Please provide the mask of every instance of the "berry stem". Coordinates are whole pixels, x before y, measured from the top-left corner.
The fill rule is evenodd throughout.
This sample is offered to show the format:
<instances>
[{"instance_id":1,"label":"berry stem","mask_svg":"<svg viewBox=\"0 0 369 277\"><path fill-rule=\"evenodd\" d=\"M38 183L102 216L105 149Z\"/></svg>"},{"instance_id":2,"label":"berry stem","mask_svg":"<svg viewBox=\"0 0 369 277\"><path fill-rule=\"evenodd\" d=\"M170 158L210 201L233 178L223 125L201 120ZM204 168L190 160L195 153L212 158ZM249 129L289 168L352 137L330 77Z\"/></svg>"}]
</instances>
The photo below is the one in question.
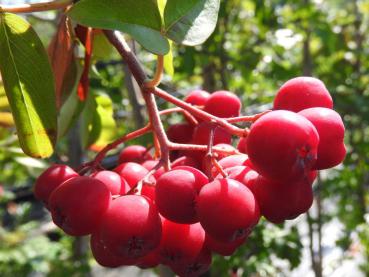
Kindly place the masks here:
<instances>
[{"instance_id":1,"label":"berry stem","mask_svg":"<svg viewBox=\"0 0 369 277\"><path fill-rule=\"evenodd\" d=\"M219 163L215 158L216 157L212 157L211 161L213 166L215 167L216 171L220 173L223 177L223 178L227 178L228 176L226 172L224 171L222 167Z\"/></svg>"},{"instance_id":2,"label":"berry stem","mask_svg":"<svg viewBox=\"0 0 369 277\"><path fill-rule=\"evenodd\" d=\"M94 167L98 166L105 157L108 152L123 143L129 140L131 140L143 135L151 131L152 129L150 124L142 128L127 134L114 141L106 146L98 153L94 159L94 160L89 163L85 164L85 166L90 166Z\"/></svg>"},{"instance_id":3,"label":"berry stem","mask_svg":"<svg viewBox=\"0 0 369 277\"><path fill-rule=\"evenodd\" d=\"M270 112L271 112L271 110L267 110L265 111L254 115L248 116L242 116L230 118L228 118L225 120L229 123L246 122L254 122L261 117L266 114Z\"/></svg>"},{"instance_id":4,"label":"berry stem","mask_svg":"<svg viewBox=\"0 0 369 277\"><path fill-rule=\"evenodd\" d=\"M157 58L157 65L155 73L153 79L146 81L145 81L143 85L147 88L151 88L155 87L160 84L163 75L164 63L164 56L160 55L158 55Z\"/></svg>"},{"instance_id":5,"label":"berry stem","mask_svg":"<svg viewBox=\"0 0 369 277\"><path fill-rule=\"evenodd\" d=\"M206 172L209 179L211 182L213 179L212 172L212 167L213 149L214 135L216 126L212 125L210 129L209 140L207 147L207 152L205 156L205 162Z\"/></svg>"},{"instance_id":6,"label":"berry stem","mask_svg":"<svg viewBox=\"0 0 369 277\"><path fill-rule=\"evenodd\" d=\"M204 151L204 152L208 150L208 146L206 145L188 144L184 144L169 142L168 146L170 150L178 150L197 151ZM212 148L212 151L216 153L220 153L230 155L239 154L241 153L237 150L232 150L221 148L215 146L215 147Z\"/></svg>"},{"instance_id":7,"label":"berry stem","mask_svg":"<svg viewBox=\"0 0 369 277\"><path fill-rule=\"evenodd\" d=\"M199 124L198 123L198 122L190 113L183 109L178 107L174 107L174 108L165 109L165 110L159 112L160 115L167 115L169 114L178 112L179 113L183 113L184 117L188 120L190 124L195 125Z\"/></svg>"},{"instance_id":8,"label":"berry stem","mask_svg":"<svg viewBox=\"0 0 369 277\"><path fill-rule=\"evenodd\" d=\"M57 1L53 1L41 3L26 4L6 5L0 5L0 12L21 13L25 13L36 12L53 10L66 8L68 6L72 4L74 2L71 0L55 0Z\"/></svg>"}]
</instances>

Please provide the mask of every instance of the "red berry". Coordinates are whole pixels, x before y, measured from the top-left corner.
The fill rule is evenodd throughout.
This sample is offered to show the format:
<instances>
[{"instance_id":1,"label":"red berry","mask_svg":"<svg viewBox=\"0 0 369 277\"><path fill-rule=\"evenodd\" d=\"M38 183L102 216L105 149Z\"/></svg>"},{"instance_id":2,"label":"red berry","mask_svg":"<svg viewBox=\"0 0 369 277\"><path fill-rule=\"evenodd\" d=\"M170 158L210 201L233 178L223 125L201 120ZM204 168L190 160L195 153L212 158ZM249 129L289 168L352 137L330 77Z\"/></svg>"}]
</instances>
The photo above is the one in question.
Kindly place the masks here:
<instances>
[{"instance_id":1,"label":"red berry","mask_svg":"<svg viewBox=\"0 0 369 277\"><path fill-rule=\"evenodd\" d=\"M233 117L239 116L241 107L241 102L235 94L228 91L217 91L212 93L205 105L204 110L205 111L216 116L224 118Z\"/></svg>"},{"instance_id":2,"label":"red berry","mask_svg":"<svg viewBox=\"0 0 369 277\"><path fill-rule=\"evenodd\" d=\"M188 277L197 277L209 270L210 267L212 262L212 256L211 251L204 247L202 250L193 262L187 264L183 264L171 267L174 272L179 276Z\"/></svg>"},{"instance_id":3,"label":"red berry","mask_svg":"<svg viewBox=\"0 0 369 277\"><path fill-rule=\"evenodd\" d=\"M150 171L157 165L159 161L157 160L148 160L142 163L143 168L144 167L149 171ZM156 171L153 175L155 178L156 179L160 177L165 171L163 167L158 168Z\"/></svg>"},{"instance_id":4,"label":"red berry","mask_svg":"<svg viewBox=\"0 0 369 277\"><path fill-rule=\"evenodd\" d=\"M201 190L198 199L198 208L197 210L201 225L209 235L218 240L225 242L229 242L246 237L250 231L257 223L260 217L258 204L255 199L251 191L245 186L239 182L231 179L218 179L204 186Z\"/></svg>"},{"instance_id":5,"label":"red berry","mask_svg":"<svg viewBox=\"0 0 369 277\"><path fill-rule=\"evenodd\" d=\"M206 234L205 244L208 249L220 255L225 256L231 256L237 249L239 247L245 242L247 238L246 237L236 240L232 242L222 242L215 239L210 236L211 235Z\"/></svg>"},{"instance_id":6,"label":"red berry","mask_svg":"<svg viewBox=\"0 0 369 277\"><path fill-rule=\"evenodd\" d=\"M66 233L70 235L76 236L89 235L97 229L109 206L111 199L111 194L106 185L99 180L89 177L76 177L66 181L60 186L54 190L50 197L49 205L54 223L62 229Z\"/></svg>"},{"instance_id":7,"label":"red berry","mask_svg":"<svg viewBox=\"0 0 369 277\"><path fill-rule=\"evenodd\" d=\"M207 145L209 143L212 124L208 122L200 122L202 123L198 124L194 130L193 136L191 142L191 143L203 145ZM215 129L214 134L214 138L213 143L214 145L222 143L229 144L231 143L231 135L228 133L223 129L219 127ZM205 152L199 151L184 151L186 155L193 157L194 159L198 161L201 166L205 155Z\"/></svg>"},{"instance_id":8,"label":"red berry","mask_svg":"<svg viewBox=\"0 0 369 277\"><path fill-rule=\"evenodd\" d=\"M199 166L198 162L193 158L189 156L183 156L177 159L172 162L172 168L175 168L179 166L187 166L191 167L198 168Z\"/></svg>"},{"instance_id":9,"label":"red berry","mask_svg":"<svg viewBox=\"0 0 369 277\"><path fill-rule=\"evenodd\" d=\"M197 191L200 191L203 186L203 184L207 184L209 181L206 175L201 171L193 167L183 165L185 166L178 166L174 169L183 170L185 170L191 172L195 177L197 181L196 184L197 188Z\"/></svg>"},{"instance_id":10,"label":"red berry","mask_svg":"<svg viewBox=\"0 0 369 277\"><path fill-rule=\"evenodd\" d=\"M303 178L309 172L316 162L317 156L317 151L319 140L319 136L313 124L301 115L288 111L273 111L263 116L252 125L247 140L247 146L249 158L257 172L272 180L297 180Z\"/></svg>"},{"instance_id":11,"label":"red berry","mask_svg":"<svg viewBox=\"0 0 369 277\"><path fill-rule=\"evenodd\" d=\"M96 172L91 175L91 177L92 177L99 180L105 184L113 196L114 195L124 195L126 192L126 182L120 175L115 172L106 170L102 171Z\"/></svg>"},{"instance_id":12,"label":"red berry","mask_svg":"<svg viewBox=\"0 0 369 277\"><path fill-rule=\"evenodd\" d=\"M142 269L154 268L160 264L160 261L159 248L157 248L149 253L149 254L139 259L137 263L136 262L136 266L140 267Z\"/></svg>"},{"instance_id":13,"label":"red berry","mask_svg":"<svg viewBox=\"0 0 369 277\"><path fill-rule=\"evenodd\" d=\"M244 166L234 166L236 167L232 167L224 169L225 172L228 176L228 178L239 181L239 182L244 184L245 186L245 182L244 179L245 179L248 172L252 170L250 167ZM215 177L218 179L220 179L224 177L220 174L219 174Z\"/></svg>"},{"instance_id":14,"label":"red berry","mask_svg":"<svg viewBox=\"0 0 369 277\"><path fill-rule=\"evenodd\" d=\"M59 164L54 164L46 170L37 178L34 189L34 194L37 199L43 201L46 207L48 208L48 204L49 198L52 192L65 181L75 177L79 176L73 169L68 166Z\"/></svg>"},{"instance_id":15,"label":"red berry","mask_svg":"<svg viewBox=\"0 0 369 277\"><path fill-rule=\"evenodd\" d=\"M149 171L141 165L136 163L130 162L126 163L124 163L115 168L114 171L118 173L119 175L125 179L131 188L133 187L147 175ZM152 181L154 181L154 179L152 176Z\"/></svg>"},{"instance_id":16,"label":"red berry","mask_svg":"<svg viewBox=\"0 0 369 277\"><path fill-rule=\"evenodd\" d=\"M261 213L266 219L274 223L280 223L287 219L293 219L305 212L310 208L313 202L313 196L312 183L317 175L316 171L310 171L308 178L295 182L278 182L269 180L260 175L255 179L253 184L248 186L253 192L259 204Z\"/></svg>"},{"instance_id":17,"label":"red berry","mask_svg":"<svg viewBox=\"0 0 369 277\"><path fill-rule=\"evenodd\" d=\"M136 261L135 259L125 259L119 256L117 256L111 253L111 252L106 246L101 239L99 231L91 235L90 241L90 245L92 253L94 257L98 264L102 265L101 266L113 268L118 267L124 265L133 265L137 262Z\"/></svg>"},{"instance_id":18,"label":"red berry","mask_svg":"<svg viewBox=\"0 0 369 277\"><path fill-rule=\"evenodd\" d=\"M156 185L146 184L147 183L143 184L141 192L141 195L146 197L150 199L154 204L155 202L155 191Z\"/></svg>"},{"instance_id":19,"label":"red berry","mask_svg":"<svg viewBox=\"0 0 369 277\"><path fill-rule=\"evenodd\" d=\"M248 156L244 154L235 154L237 155L233 155L225 157L219 161L220 166L224 169L236 166L246 165L244 164L247 163L248 159Z\"/></svg>"},{"instance_id":20,"label":"red berry","mask_svg":"<svg viewBox=\"0 0 369 277\"><path fill-rule=\"evenodd\" d=\"M205 232L199 223L191 224L192 225L184 224L180 224L172 222L168 220L164 219L163 222L162 238L160 243L159 252L161 259L162 263L172 267L181 265L182 264L189 264L195 261L198 256L203 248L205 240Z\"/></svg>"},{"instance_id":21,"label":"red berry","mask_svg":"<svg viewBox=\"0 0 369 277\"><path fill-rule=\"evenodd\" d=\"M223 143L219 143L221 144L217 144L213 146L223 150L232 151L236 152L236 150L232 145ZM228 156L230 154L221 153L217 153L216 157L218 161L219 160L222 159Z\"/></svg>"},{"instance_id":22,"label":"red berry","mask_svg":"<svg viewBox=\"0 0 369 277\"><path fill-rule=\"evenodd\" d=\"M323 82L318 79L311 77L298 77L289 80L280 88L275 98L274 103L274 109L279 110L289 110L294 112L298 112L304 109L315 107L325 107L331 109L333 108L333 102L331 96L328 91Z\"/></svg>"},{"instance_id":23,"label":"red berry","mask_svg":"<svg viewBox=\"0 0 369 277\"><path fill-rule=\"evenodd\" d=\"M167 131L167 135L170 141L177 143L189 143L191 140L194 128L193 126L187 123L178 123L170 126L169 127Z\"/></svg>"},{"instance_id":24,"label":"red berry","mask_svg":"<svg viewBox=\"0 0 369 277\"><path fill-rule=\"evenodd\" d=\"M321 108L311 108L300 111L299 114L303 116L313 123L318 132L319 136L318 157L314 169L326 169L335 166L339 164L344 160L346 153L346 149L344 143L344 138L345 128L341 118L339 114L333 110L325 108Z\"/></svg>"},{"instance_id":25,"label":"red berry","mask_svg":"<svg viewBox=\"0 0 369 277\"><path fill-rule=\"evenodd\" d=\"M132 145L125 147L121 152L119 156L119 163L123 163L130 162L140 163L144 161L152 158L151 154L148 151L144 146L138 145Z\"/></svg>"},{"instance_id":26,"label":"red berry","mask_svg":"<svg viewBox=\"0 0 369 277\"><path fill-rule=\"evenodd\" d=\"M195 90L191 92L185 97L184 101L193 105L204 106L210 95L209 93L203 90Z\"/></svg>"},{"instance_id":27,"label":"red berry","mask_svg":"<svg viewBox=\"0 0 369 277\"><path fill-rule=\"evenodd\" d=\"M139 258L146 255L159 246L161 234L161 220L154 204L147 197L136 195L125 195L112 201L100 225L101 237L106 246L111 250L112 254L120 256L124 258Z\"/></svg>"},{"instance_id":28,"label":"red berry","mask_svg":"<svg viewBox=\"0 0 369 277\"><path fill-rule=\"evenodd\" d=\"M201 122L195 129L192 138L192 142L196 144L198 144L207 145L209 141L212 124L208 122ZM224 130L224 129L217 127L215 130L214 134L214 138L213 145L219 144L221 143L230 144L231 142L231 135Z\"/></svg>"},{"instance_id":29,"label":"red berry","mask_svg":"<svg viewBox=\"0 0 369 277\"><path fill-rule=\"evenodd\" d=\"M204 178L197 178L197 176L190 171L185 169L178 169L176 168L165 173L157 180L156 187L155 201L161 215L170 220L177 223L188 224L198 222L198 219L195 207L198 194L202 186L208 183L208 179L204 176Z\"/></svg>"},{"instance_id":30,"label":"red berry","mask_svg":"<svg viewBox=\"0 0 369 277\"><path fill-rule=\"evenodd\" d=\"M237 145L237 147L238 151L242 153L247 154L247 142L246 144L247 139L246 137L242 137L242 139L241 137Z\"/></svg>"},{"instance_id":31,"label":"red berry","mask_svg":"<svg viewBox=\"0 0 369 277\"><path fill-rule=\"evenodd\" d=\"M235 154L237 155L233 155L225 157L220 160L219 159L219 164L225 171L228 167L229 168L237 166L245 166L250 167L251 162L248 160L248 156L243 154ZM219 172L218 171L214 166L212 169L212 174L214 177L218 175Z\"/></svg>"}]
</instances>

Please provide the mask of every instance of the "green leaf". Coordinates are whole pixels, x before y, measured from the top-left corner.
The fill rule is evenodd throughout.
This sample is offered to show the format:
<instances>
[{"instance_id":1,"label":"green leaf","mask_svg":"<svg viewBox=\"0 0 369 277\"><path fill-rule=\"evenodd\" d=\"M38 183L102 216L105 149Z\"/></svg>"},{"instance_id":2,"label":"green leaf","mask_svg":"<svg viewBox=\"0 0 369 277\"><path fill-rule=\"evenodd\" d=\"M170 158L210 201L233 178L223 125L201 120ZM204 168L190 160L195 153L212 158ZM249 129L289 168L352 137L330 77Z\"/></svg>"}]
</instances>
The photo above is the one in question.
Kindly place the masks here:
<instances>
[{"instance_id":1,"label":"green leaf","mask_svg":"<svg viewBox=\"0 0 369 277\"><path fill-rule=\"evenodd\" d=\"M50 156L53 152L57 131L57 116L53 75L46 52L39 38L28 22L16 15L8 13L0 13L0 69L5 89L11 108L14 118L21 147L27 155L37 158L42 158Z\"/></svg>"},{"instance_id":2,"label":"green leaf","mask_svg":"<svg viewBox=\"0 0 369 277\"><path fill-rule=\"evenodd\" d=\"M216 26L220 4L220 0L189 0L185 1L181 0L167 0L164 15L166 36L177 43L192 46L203 43L211 34L214 30Z\"/></svg>"},{"instance_id":3,"label":"green leaf","mask_svg":"<svg viewBox=\"0 0 369 277\"><path fill-rule=\"evenodd\" d=\"M89 26L96 28L106 29L119 30L130 35L147 50L155 54L162 55L166 54L169 50L169 45L168 41L161 33L162 22L159 10L156 1L140 0L127 0L123 1L115 0L81 0L71 8L68 15L82 25Z\"/></svg>"},{"instance_id":4,"label":"green leaf","mask_svg":"<svg viewBox=\"0 0 369 277\"><path fill-rule=\"evenodd\" d=\"M116 137L116 132L117 128L116 123L113 117L113 109L112 102L109 96L105 94L101 93L95 93L88 98L86 106L83 112L82 120L81 137L82 143L84 148L91 148L92 150L99 151L109 143Z\"/></svg>"},{"instance_id":5,"label":"green leaf","mask_svg":"<svg viewBox=\"0 0 369 277\"><path fill-rule=\"evenodd\" d=\"M100 34L95 34L93 38L93 55L94 59L101 60L110 60L114 58L114 54L116 54L117 53L115 49L103 33L98 33Z\"/></svg>"},{"instance_id":6,"label":"green leaf","mask_svg":"<svg viewBox=\"0 0 369 277\"><path fill-rule=\"evenodd\" d=\"M173 46L171 40L170 43L170 51L164 57L164 69L166 73L172 77L174 76L173 56L172 48Z\"/></svg>"},{"instance_id":7,"label":"green leaf","mask_svg":"<svg viewBox=\"0 0 369 277\"><path fill-rule=\"evenodd\" d=\"M84 100L85 104L81 117L81 121L80 134L82 146L85 150L91 143L89 142L96 139L96 137L92 138L91 133L91 132L94 116L95 112L96 114L97 105L95 99L95 97L93 93L89 93L87 100L85 102Z\"/></svg>"},{"instance_id":8,"label":"green leaf","mask_svg":"<svg viewBox=\"0 0 369 277\"><path fill-rule=\"evenodd\" d=\"M109 96L104 94L99 94L96 98L97 108L93 123L94 122L91 132L96 132L97 135L95 140L91 142L90 150L91 149L95 151L99 151L116 138L117 128L115 120L113 116L113 109L112 102ZM99 129L95 127L99 125Z\"/></svg>"}]
</instances>

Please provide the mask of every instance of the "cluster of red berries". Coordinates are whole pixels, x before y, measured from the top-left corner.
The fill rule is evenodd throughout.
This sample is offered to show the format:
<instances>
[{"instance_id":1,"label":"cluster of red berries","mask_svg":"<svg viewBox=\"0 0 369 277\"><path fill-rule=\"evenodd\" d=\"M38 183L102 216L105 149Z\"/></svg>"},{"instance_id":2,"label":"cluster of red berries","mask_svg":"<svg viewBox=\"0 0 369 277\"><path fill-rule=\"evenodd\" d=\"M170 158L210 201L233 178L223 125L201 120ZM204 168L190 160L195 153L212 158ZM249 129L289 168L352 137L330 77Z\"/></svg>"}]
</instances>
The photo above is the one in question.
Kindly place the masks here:
<instances>
[{"instance_id":1,"label":"cluster of red berries","mask_svg":"<svg viewBox=\"0 0 369 277\"><path fill-rule=\"evenodd\" d=\"M118 166L112 171L105 170L92 173L89 177L81 176L66 165L54 165L45 171L38 179L35 186L35 194L51 212L54 223L68 234L74 236L91 235L91 248L96 261L103 266L114 267L125 265L134 265L144 268L154 267L161 263L167 265L180 276L198 276L210 267L213 252L225 256L230 255L244 243L261 216L274 223L295 218L309 209L313 200L312 184L319 170L335 166L345 158L344 127L340 117L333 109L332 98L322 82L314 78L300 77L289 81L281 87L274 101L274 110L264 115L253 124L247 137L241 138L236 149L231 146L231 135L219 127L214 132L214 145L238 150L239 154L227 156L215 154L218 164L208 174L204 174L204 153L196 151L185 151L172 153L172 169L166 172L161 167L144 183L139 194L130 192L158 163L143 146L128 146L120 153ZM212 94L202 91L194 91L184 100L218 117L226 118L239 116L242 102L233 94L226 91L219 91ZM167 132L171 141L181 143L208 144L211 128L210 124L199 120L200 124L193 126L189 123L181 123L170 126ZM225 171L219 175L219 166Z\"/></svg>"}]
</instances>

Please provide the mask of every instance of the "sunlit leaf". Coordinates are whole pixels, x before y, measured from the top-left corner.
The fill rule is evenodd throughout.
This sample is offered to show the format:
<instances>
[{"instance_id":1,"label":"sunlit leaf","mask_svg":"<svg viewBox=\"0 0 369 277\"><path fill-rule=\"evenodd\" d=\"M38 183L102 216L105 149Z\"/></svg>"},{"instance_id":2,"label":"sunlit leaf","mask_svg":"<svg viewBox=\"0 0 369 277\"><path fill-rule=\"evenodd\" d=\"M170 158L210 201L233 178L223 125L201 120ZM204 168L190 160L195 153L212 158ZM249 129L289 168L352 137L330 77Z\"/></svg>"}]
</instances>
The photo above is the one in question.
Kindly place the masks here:
<instances>
[{"instance_id":1,"label":"sunlit leaf","mask_svg":"<svg viewBox=\"0 0 369 277\"><path fill-rule=\"evenodd\" d=\"M17 15L6 13L0 13L0 69L5 89L16 125L18 137L22 148L25 153L33 157L42 158L50 156L53 152L57 129L55 94L54 81L52 71L48 59L47 54L39 38L27 21Z\"/></svg>"},{"instance_id":2,"label":"sunlit leaf","mask_svg":"<svg viewBox=\"0 0 369 277\"><path fill-rule=\"evenodd\" d=\"M116 123L113 117L113 113L112 102L109 96L102 93L98 93L88 98L82 117L83 118L82 123L83 125L81 129L81 138L84 148L89 148L93 150L98 151L109 143L116 138L116 132L117 128Z\"/></svg>"},{"instance_id":3,"label":"sunlit leaf","mask_svg":"<svg viewBox=\"0 0 369 277\"><path fill-rule=\"evenodd\" d=\"M173 77L174 73L173 58L173 54L172 49L173 45L171 41L170 42L170 51L164 57L164 69L167 74Z\"/></svg>"},{"instance_id":4,"label":"sunlit leaf","mask_svg":"<svg viewBox=\"0 0 369 277\"><path fill-rule=\"evenodd\" d=\"M162 22L156 1L138 0L127 0L123 1L111 0L81 0L73 6L69 12L69 15L80 24L86 26L103 29L119 30L130 35L139 43L150 52L163 55L169 51L169 44L167 40L161 33Z\"/></svg>"},{"instance_id":5,"label":"sunlit leaf","mask_svg":"<svg viewBox=\"0 0 369 277\"><path fill-rule=\"evenodd\" d=\"M164 12L167 0L159 0L157 1L158 3L158 7L160 14L163 20L164 18Z\"/></svg>"},{"instance_id":6,"label":"sunlit leaf","mask_svg":"<svg viewBox=\"0 0 369 277\"><path fill-rule=\"evenodd\" d=\"M203 43L211 34L214 30L217 22L220 3L220 0L189 0L185 1L181 0L167 0L164 16L166 36L177 43L191 46Z\"/></svg>"}]
</instances>

